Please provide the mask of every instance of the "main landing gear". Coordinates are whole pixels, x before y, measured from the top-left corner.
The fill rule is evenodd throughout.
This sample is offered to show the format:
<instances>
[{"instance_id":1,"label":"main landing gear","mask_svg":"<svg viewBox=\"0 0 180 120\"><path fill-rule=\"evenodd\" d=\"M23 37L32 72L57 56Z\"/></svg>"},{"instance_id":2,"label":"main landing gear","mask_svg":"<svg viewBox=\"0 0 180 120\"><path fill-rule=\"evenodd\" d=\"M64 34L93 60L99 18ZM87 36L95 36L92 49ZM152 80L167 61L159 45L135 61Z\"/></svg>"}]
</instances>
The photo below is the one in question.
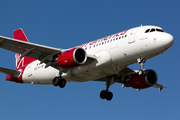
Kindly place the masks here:
<instances>
[{"instance_id":1,"label":"main landing gear","mask_svg":"<svg viewBox=\"0 0 180 120\"><path fill-rule=\"evenodd\" d=\"M61 76L63 72L62 71L64 70L59 70L59 77L55 77L53 80L53 82L52 82L54 86L59 86L60 88L64 88L66 85L66 80L61 77L63 76Z\"/></svg>"},{"instance_id":2,"label":"main landing gear","mask_svg":"<svg viewBox=\"0 0 180 120\"><path fill-rule=\"evenodd\" d=\"M106 90L102 90L100 93L100 97L101 99L105 99L109 101L113 98L113 93L109 91L110 84L111 86L114 82L114 76L109 76L111 77L107 77L106 86Z\"/></svg>"},{"instance_id":3,"label":"main landing gear","mask_svg":"<svg viewBox=\"0 0 180 120\"><path fill-rule=\"evenodd\" d=\"M55 77L53 80L53 85L55 86L59 86L60 88L64 88L66 84L66 80L64 79L60 76L61 77Z\"/></svg>"},{"instance_id":4,"label":"main landing gear","mask_svg":"<svg viewBox=\"0 0 180 120\"><path fill-rule=\"evenodd\" d=\"M112 99L113 95L113 93L108 90L102 90L100 94L100 98L103 99L105 99L109 101Z\"/></svg>"},{"instance_id":5,"label":"main landing gear","mask_svg":"<svg viewBox=\"0 0 180 120\"><path fill-rule=\"evenodd\" d=\"M142 75L142 77L145 73L144 69L143 71L144 64L146 61L146 59L144 58L138 58L137 61L140 65L139 75Z\"/></svg>"}]
</instances>

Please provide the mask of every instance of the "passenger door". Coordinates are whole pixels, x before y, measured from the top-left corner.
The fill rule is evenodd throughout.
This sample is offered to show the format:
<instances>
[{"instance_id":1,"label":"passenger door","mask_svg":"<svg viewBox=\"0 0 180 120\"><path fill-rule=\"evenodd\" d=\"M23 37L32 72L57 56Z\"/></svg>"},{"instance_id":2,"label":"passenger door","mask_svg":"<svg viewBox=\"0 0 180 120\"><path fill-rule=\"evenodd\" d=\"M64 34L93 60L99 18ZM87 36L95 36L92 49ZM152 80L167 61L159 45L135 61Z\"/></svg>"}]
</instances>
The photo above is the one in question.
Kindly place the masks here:
<instances>
[{"instance_id":1,"label":"passenger door","mask_svg":"<svg viewBox=\"0 0 180 120\"><path fill-rule=\"evenodd\" d=\"M131 29L128 41L128 44L134 43L135 41L135 35L138 29L139 28L134 28L132 29Z\"/></svg>"}]
</instances>

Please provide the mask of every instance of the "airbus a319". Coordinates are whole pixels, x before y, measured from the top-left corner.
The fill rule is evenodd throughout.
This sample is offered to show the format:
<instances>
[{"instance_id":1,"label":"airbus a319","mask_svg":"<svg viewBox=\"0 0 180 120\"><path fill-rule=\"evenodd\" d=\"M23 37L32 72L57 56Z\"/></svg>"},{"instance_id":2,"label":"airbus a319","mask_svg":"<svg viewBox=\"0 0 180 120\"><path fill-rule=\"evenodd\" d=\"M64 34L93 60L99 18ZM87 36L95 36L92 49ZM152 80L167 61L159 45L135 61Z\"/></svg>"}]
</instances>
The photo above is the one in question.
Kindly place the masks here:
<instances>
[{"instance_id":1,"label":"airbus a319","mask_svg":"<svg viewBox=\"0 0 180 120\"><path fill-rule=\"evenodd\" d=\"M113 93L108 90L110 86L115 83L121 83L123 87L131 87L138 90L147 88L152 87L159 88L159 90L163 89L165 86L157 83L158 78L157 74L154 70L150 69L143 69L144 64L146 60L161 54L167 50L173 45L174 39L172 35L166 32L161 28L157 26L141 26L118 33L72 48L66 49L62 49L50 47L29 42L22 29L18 29L14 31L14 39L6 37L0 36L0 47L11 51L15 53L16 66L16 70L0 67L0 72L7 74L6 80L9 81L20 83L34 84L59 86L60 88L64 88L68 82L75 82L98 81L102 81L106 83L106 88L100 92L100 98L105 99L109 101L113 98ZM139 62L141 68L138 70L133 70L127 67L128 65Z\"/></svg>"}]
</instances>

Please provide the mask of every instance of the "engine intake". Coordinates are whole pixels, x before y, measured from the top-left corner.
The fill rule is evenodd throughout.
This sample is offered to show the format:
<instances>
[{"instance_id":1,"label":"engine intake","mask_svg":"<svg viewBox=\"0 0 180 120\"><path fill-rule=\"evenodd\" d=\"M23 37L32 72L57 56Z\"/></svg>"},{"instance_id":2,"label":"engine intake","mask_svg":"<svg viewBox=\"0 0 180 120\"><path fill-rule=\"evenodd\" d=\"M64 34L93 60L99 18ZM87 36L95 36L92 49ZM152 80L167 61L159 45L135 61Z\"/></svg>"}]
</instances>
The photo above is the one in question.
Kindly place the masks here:
<instances>
[{"instance_id":1,"label":"engine intake","mask_svg":"<svg viewBox=\"0 0 180 120\"><path fill-rule=\"evenodd\" d=\"M69 68L76 67L85 63L87 59L87 55L85 50L81 48L74 48L72 49L67 51L60 54L58 57L57 62L58 60L58 65L63 68Z\"/></svg>"},{"instance_id":2,"label":"engine intake","mask_svg":"<svg viewBox=\"0 0 180 120\"><path fill-rule=\"evenodd\" d=\"M145 74L146 75L142 76L137 73L131 76L129 82L131 87L135 88L136 89L142 89L150 87L157 83L158 77L157 78L157 73L153 70L147 70L146 69Z\"/></svg>"}]
</instances>

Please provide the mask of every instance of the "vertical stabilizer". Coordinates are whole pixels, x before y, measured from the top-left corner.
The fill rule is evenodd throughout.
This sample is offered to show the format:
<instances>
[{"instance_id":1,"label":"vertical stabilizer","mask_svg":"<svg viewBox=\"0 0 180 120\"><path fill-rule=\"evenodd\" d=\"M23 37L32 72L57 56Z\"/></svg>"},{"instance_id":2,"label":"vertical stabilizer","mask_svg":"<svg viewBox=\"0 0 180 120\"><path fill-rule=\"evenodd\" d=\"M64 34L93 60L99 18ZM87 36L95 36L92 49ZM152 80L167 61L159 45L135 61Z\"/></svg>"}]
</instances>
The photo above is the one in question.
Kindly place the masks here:
<instances>
[{"instance_id":1,"label":"vertical stabilizer","mask_svg":"<svg viewBox=\"0 0 180 120\"><path fill-rule=\"evenodd\" d=\"M17 70L27 65L35 60L36 59L26 56L22 58L20 58L21 54L17 53L15 53L16 63L16 70ZM14 39L17 39L22 41L29 42L22 29L21 28L14 31Z\"/></svg>"},{"instance_id":2,"label":"vertical stabilizer","mask_svg":"<svg viewBox=\"0 0 180 120\"><path fill-rule=\"evenodd\" d=\"M29 42L22 29L21 28L14 31L14 39L17 39L22 41Z\"/></svg>"}]
</instances>

